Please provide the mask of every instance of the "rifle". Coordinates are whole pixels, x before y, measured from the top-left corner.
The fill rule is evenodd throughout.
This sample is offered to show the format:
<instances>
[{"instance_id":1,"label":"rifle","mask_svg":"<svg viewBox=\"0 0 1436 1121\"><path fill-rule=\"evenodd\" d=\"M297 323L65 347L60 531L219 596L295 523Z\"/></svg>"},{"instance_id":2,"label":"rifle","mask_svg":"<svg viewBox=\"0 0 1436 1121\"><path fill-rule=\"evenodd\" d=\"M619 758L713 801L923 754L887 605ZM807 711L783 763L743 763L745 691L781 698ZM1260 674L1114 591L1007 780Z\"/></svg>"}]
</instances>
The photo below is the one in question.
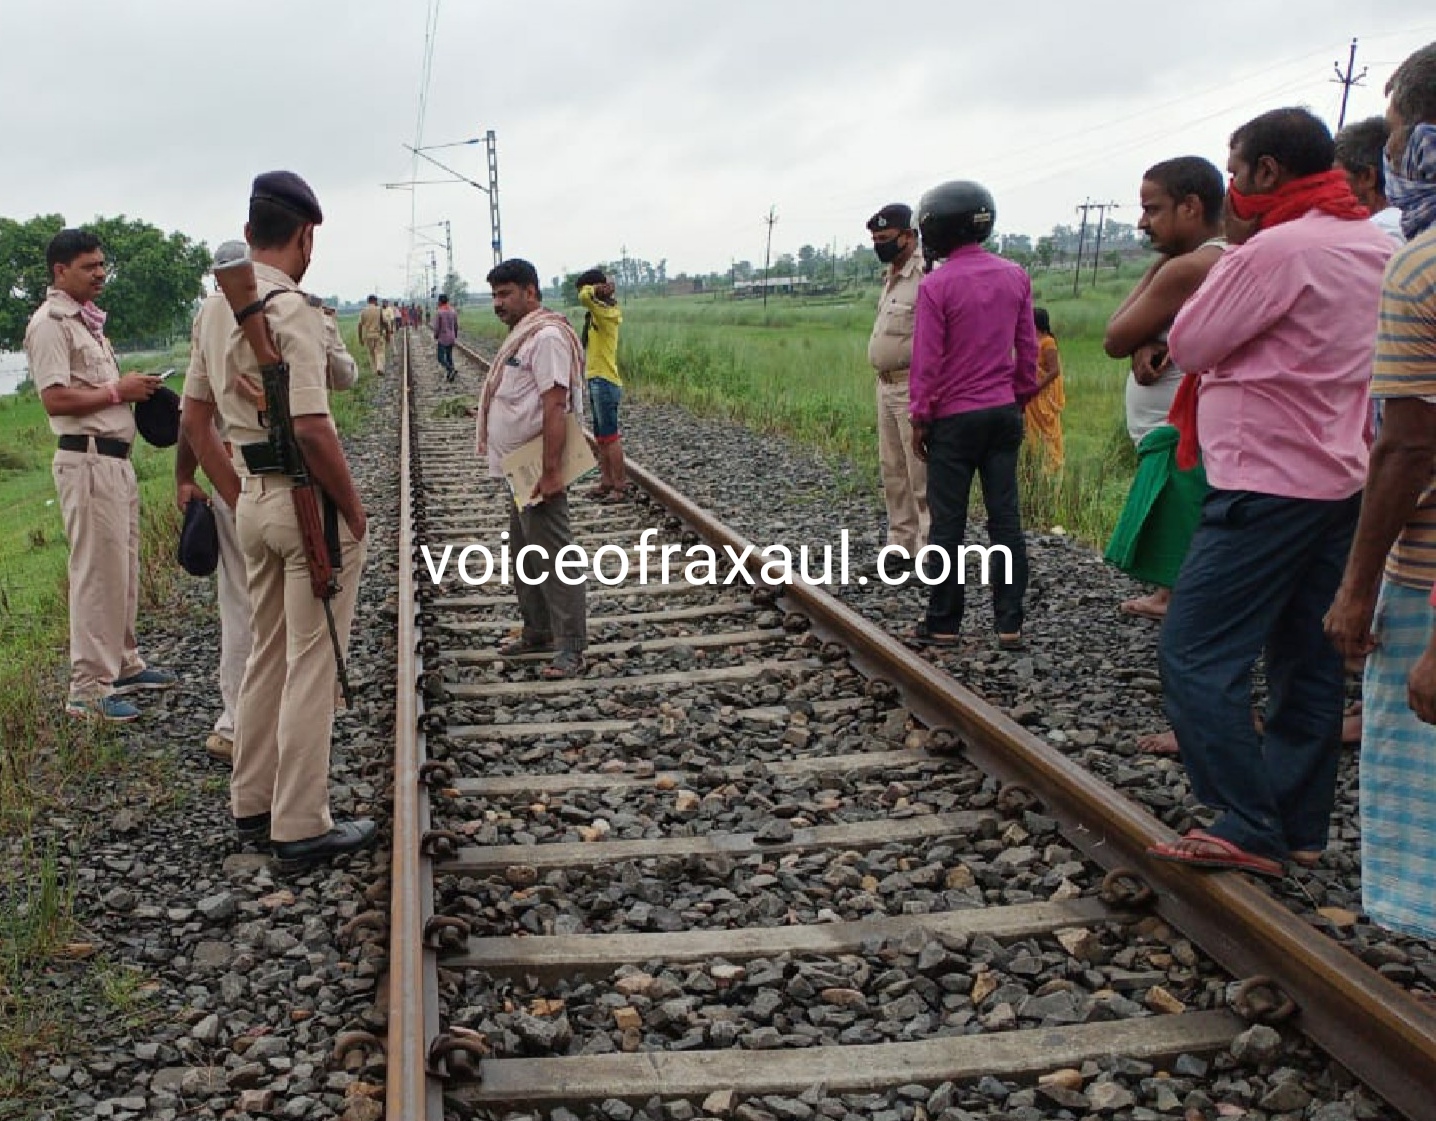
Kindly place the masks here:
<instances>
[{"instance_id":1,"label":"rifle","mask_svg":"<svg viewBox=\"0 0 1436 1121\"><path fill-rule=\"evenodd\" d=\"M340 589L335 572L341 565L336 508L311 477L294 433L289 394L289 368L276 346L263 311L270 299L284 290L279 289L260 299L252 264L247 255L222 261L217 257L213 268L216 280L259 364L263 384L256 403L267 425L274 464L268 470L290 476L296 482L291 492L313 594L322 603L335 656L339 684L347 708L353 708L353 697L330 600ZM321 518L319 498L324 497L324 514Z\"/></svg>"}]
</instances>

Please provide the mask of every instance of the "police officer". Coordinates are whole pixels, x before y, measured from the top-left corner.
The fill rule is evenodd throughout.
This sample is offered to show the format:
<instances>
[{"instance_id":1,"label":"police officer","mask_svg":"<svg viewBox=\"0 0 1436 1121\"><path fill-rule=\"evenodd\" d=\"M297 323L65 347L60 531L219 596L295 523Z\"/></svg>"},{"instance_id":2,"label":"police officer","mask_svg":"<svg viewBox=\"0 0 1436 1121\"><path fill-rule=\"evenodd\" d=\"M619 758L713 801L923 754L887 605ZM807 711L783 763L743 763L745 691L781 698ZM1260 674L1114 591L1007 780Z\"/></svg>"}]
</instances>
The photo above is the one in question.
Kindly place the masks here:
<instances>
[{"instance_id":1,"label":"police officer","mask_svg":"<svg viewBox=\"0 0 1436 1121\"><path fill-rule=\"evenodd\" d=\"M388 332L377 297L371 294L368 298L366 306L361 313L358 324L358 336L361 343L367 350L370 358L372 372L377 376L383 375L385 364L385 349Z\"/></svg>"},{"instance_id":2,"label":"police officer","mask_svg":"<svg viewBox=\"0 0 1436 1121\"><path fill-rule=\"evenodd\" d=\"M887 547L898 547L911 559L928 543L927 466L912 450L908 387L915 313L923 261L917 253L918 237L912 226L912 208L896 202L883 207L866 222L877 258L886 266L876 319L868 346L868 358L876 373L880 472L888 518ZM884 571L898 573L912 563L894 556L884 561Z\"/></svg>"},{"instance_id":3,"label":"police officer","mask_svg":"<svg viewBox=\"0 0 1436 1121\"><path fill-rule=\"evenodd\" d=\"M335 694L336 664L322 603L313 596L288 475L250 471L269 448L252 387L262 383L255 355L232 321L213 315L209 329L226 332L225 363L192 380L184 413L185 433L224 500L236 499L236 526L245 558L254 640L240 693L233 751L231 807L242 843L270 842L283 870L301 868L374 843L375 823L364 818L335 824L330 812L327 786ZM309 185L292 172L269 172L254 179L245 231L270 331L290 371L289 405L296 437L312 477L338 511L341 552L340 591L331 601L341 648L347 643L365 551L367 519L330 415L326 379L326 320L321 306L298 288L312 255L315 228L323 214ZM228 461L213 426L217 410L238 454ZM213 341L202 335L201 346L208 351Z\"/></svg>"},{"instance_id":4,"label":"police officer","mask_svg":"<svg viewBox=\"0 0 1436 1121\"><path fill-rule=\"evenodd\" d=\"M45 301L29 321L24 343L31 375L58 441L52 469L70 549L68 569L71 673L66 710L69 715L124 723L138 718L139 710L122 696L141 690L171 688L177 679L171 671L147 665L138 653L135 632L138 598L139 544L139 504L136 477L129 457L137 426L129 404L150 399L160 384L160 377L121 373L103 329L106 314L93 303L105 284L105 257L97 236L83 229L64 229L51 240L45 253L50 282Z\"/></svg>"}]
</instances>

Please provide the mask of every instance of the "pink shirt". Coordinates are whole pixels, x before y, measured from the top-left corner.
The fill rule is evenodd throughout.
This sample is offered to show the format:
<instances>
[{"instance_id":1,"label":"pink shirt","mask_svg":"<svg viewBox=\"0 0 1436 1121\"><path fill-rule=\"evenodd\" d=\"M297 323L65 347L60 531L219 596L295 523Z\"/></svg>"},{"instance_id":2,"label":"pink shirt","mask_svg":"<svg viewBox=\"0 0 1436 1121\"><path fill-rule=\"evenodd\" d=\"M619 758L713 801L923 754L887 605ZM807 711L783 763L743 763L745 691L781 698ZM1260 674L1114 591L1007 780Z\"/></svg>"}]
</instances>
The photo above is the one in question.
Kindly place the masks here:
<instances>
[{"instance_id":1,"label":"pink shirt","mask_svg":"<svg viewBox=\"0 0 1436 1121\"><path fill-rule=\"evenodd\" d=\"M488 422L488 463L491 477L503 478L502 459L541 434L543 422L542 393L556 387L571 390L576 375L581 379L581 371L577 371L570 360L570 352L558 328L545 326L521 347L510 361L491 403ZM569 401L570 407L577 407L581 401L581 397Z\"/></svg>"},{"instance_id":2,"label":"pink shirt","mask_svg":"<svg viewBox=\"0 0 1436 1121\"><path fill-rule=\"evenodd\" d=\"M918 292L909 386L911 418L920 423L977 410L1024 403L1035 394L1038 347L1033 319L1030 277L1021 267L972 244L956 250L943 264L922 279Z\"/></svg>"},{"instance_id":3,"label":"pink shirt","mask_svg":"<svg viewBox=\"0 0 1436 1121\"><path fill-rule=\"evenodd\" d=\"M1344 500L1363 487L1368 461L1368 397L1383 271L1393 249L1391 240L1368 221L1344 220L1313 212L1254 235L1247 243L1228 249L1178 314L1168 336L1169 356L1182 369L1202 372L1198 402L1198 430L1206 475L1212 487L1303 499Z\"/></svg>"}]
</instances>

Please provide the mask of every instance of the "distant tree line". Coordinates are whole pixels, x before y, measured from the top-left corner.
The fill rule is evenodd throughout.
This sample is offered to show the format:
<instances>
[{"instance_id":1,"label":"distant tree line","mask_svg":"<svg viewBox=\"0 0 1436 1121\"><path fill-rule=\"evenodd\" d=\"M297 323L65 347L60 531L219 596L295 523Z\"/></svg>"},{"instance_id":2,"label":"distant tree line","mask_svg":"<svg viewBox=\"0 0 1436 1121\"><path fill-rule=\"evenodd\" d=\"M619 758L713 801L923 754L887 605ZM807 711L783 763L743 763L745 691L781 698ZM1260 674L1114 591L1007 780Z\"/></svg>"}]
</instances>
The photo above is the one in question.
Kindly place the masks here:
<instances>
[{"instance_id":1,"label":"distant tree line","mask_svg":"<svg viewBox=\"0 0 1436 1121\"><path fill-rule=\"evenodd\" d=\"M107 258L108 278L101 302L108 315L106 334L117 347L166 342L188 331L195 301L203 295L202 279L212 263L208 248L177 232L167 234L145 222L117 216L97 218L82 225L97 235ZM19 221L0 216L0 349L19 350L30 317L43 300L49 281L44 255L49 240L66 225L62 215L50 214Z\"/></svg>"}]
</instances>

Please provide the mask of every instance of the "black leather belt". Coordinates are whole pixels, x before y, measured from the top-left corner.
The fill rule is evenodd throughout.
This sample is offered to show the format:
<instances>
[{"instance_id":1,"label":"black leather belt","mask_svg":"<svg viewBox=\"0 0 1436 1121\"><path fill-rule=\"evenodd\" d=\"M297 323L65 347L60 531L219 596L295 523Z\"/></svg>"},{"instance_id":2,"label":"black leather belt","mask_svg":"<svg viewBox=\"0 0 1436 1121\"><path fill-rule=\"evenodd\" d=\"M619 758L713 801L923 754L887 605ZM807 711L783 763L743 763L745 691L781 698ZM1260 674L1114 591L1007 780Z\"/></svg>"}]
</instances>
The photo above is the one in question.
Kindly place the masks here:
<instances>
[{"instance_id":1,"label":"black leather belt","mask_svg":"<svg viewBox=\"0 0 1436 1121\"><path fill-rule=\"evenodd\" d=\"M93 439L95 451L104 456L120 459L128 459L131 444L121 440L100 436L62 435L58 437L59 450L84 453L89 451Z\"/></svg>"}]
</instances>

